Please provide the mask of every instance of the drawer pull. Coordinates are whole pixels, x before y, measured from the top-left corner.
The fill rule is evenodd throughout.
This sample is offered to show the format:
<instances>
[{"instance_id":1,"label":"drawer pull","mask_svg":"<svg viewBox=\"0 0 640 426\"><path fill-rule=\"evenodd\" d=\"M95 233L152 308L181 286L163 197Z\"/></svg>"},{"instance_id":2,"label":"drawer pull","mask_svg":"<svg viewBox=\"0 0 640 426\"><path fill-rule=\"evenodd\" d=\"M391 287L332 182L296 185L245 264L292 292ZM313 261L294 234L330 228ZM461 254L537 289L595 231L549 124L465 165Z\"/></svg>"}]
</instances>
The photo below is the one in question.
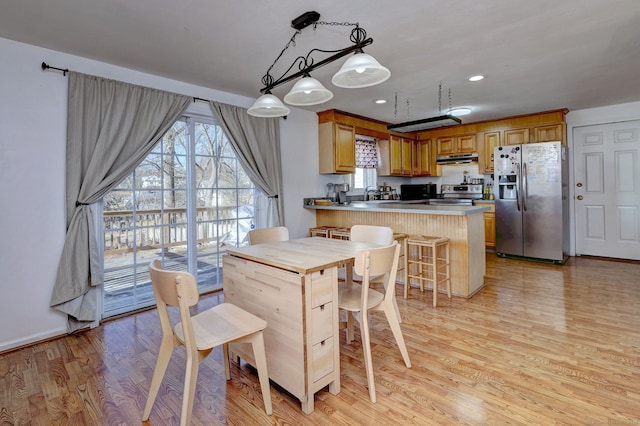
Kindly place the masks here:
<instances>
[{"instance_id":1,"label":"drawer pull","mask_svg":"<svg viewBox=\"0 0 640 426\"><path fill-rule=\"evenodd\" d=\"M325 305L323 304L321 305L320 306L320 310L323 311L324 311L325 307Z\"/></svg>"}]
</instances>

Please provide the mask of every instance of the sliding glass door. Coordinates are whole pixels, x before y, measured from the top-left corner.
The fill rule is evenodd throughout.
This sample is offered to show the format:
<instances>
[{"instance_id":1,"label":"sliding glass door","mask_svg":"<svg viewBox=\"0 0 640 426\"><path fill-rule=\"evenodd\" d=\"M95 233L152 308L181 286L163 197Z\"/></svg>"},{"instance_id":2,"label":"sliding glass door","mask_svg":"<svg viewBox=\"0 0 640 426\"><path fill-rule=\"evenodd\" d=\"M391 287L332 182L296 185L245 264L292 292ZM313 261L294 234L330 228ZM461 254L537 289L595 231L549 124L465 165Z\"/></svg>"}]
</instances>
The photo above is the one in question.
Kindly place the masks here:
<instances>
[{"instance_id":1,"label":"sliding glass door","mask_svg":"<svg viewBox=\"0 0 640 426\"><path fill-rule=\"evenodd\" d=\"M246 245L248 231L255 225L255 189L237 160L221 128L210 120L194 117L185 117L177 122L133 173L103 199L104 268L105 276L103 307L103 318L150 306L155 303L148 273L148 263L155 258L162 258L165 268L178 271L187 271L195 275L201 292L213 291L222 288L222 266L221 257L227 245Z\"/></svg>"}]
</instances>

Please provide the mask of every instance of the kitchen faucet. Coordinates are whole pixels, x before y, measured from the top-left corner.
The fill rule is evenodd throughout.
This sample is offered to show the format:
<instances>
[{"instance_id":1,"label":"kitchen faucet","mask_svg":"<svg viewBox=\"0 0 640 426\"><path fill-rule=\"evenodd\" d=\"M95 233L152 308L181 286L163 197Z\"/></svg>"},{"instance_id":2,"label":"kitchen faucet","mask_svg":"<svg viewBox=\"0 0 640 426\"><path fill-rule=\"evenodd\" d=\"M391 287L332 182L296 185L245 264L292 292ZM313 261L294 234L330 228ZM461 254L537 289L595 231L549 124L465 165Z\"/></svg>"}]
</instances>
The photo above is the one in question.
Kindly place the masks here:
<instances>
[{"instance_id":1,"label":"kitchen faucet","mask_svg":"<svg viewBox=\"0 0 640 426\"><path fill-rule=\"evenodd\" d=\"M376 200L375 199L375 195L377 195L378 191L377 192L377 187L373 186L366 186L364 190L364 201L368 201L372 199ZM373 198L371 198L371 194L373 193Z\"/></svg>"}]
</instances>

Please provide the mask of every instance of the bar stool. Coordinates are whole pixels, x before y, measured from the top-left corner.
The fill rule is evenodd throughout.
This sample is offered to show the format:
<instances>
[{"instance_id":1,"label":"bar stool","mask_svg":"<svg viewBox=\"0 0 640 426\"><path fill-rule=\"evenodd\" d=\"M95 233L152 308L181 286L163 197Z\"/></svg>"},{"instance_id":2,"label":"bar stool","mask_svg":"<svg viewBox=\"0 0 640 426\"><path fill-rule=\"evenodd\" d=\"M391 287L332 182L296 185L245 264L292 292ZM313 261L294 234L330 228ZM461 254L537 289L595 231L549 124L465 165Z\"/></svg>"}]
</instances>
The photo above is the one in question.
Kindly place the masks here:
<instances>
[{"instance_id":1,"label":"bar stool","mask_svg":"<svg viewBox=\"0 0 640 426\"><path fill-rule=\"evenodd\" d=\"M393 233L393 239L398 242L401 250L400 251L398 266L397 273L397 279L402 279L403 277L400 273L404 274L405 268L405 241L408 235L404 233ZM404 279L406 283L406 275Z\"/></svg>"},{"instance_id":2,"label":"bar stool","mask_svg":"<svg viewBox=\"0 0 640 426\"><path fill-rule=\"evenodd\" d=\"M349 240L350 240L350 228L346 227L339 227L330 231L330 238L336 239Z\"/></svg>"},{"instance_id":3,"label":"bar stool","mask_svg":"<svg viewBox=\"0 0 640 426\"><path fill-rule=\"evenodd\" d=\"M310 237L326 237L326 238L330 237L330 234L331 230L335 229L335 227L329 226L321 226L319 227L314 227L309 229L309 233Z\"/></svg>"},{"instance_id":4,"label":"bar stool","mask_svg":"<svg viewBox=\"0 0 640 426\"><path fill-rule=\"evenodd\" d=\"M424 282L431 283L433 290L433 306L437 307L437 301L438 285L446 281L448 297L451 298L450 261L449 238L441 237L417 235L410 235L405 240L405 280L404 297L408 298L408 291L412 278L419 281L421 291L424 291Z\"/></svg>"}]
</instances>

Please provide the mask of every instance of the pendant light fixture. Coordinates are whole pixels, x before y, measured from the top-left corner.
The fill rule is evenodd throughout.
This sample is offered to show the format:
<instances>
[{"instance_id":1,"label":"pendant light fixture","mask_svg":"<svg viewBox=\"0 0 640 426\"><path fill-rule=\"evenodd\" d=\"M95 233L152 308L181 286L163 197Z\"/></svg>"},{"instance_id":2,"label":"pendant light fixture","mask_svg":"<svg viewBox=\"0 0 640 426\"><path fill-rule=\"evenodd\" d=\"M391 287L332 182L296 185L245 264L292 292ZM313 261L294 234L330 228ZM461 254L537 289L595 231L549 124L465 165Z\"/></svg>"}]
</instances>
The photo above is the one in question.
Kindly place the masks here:
<instances>
[{"instance_id":1,"label":"pendant light fixture","mask_svg":"<svg viewBox=\"0 0 640 426\"><path fill-rule=\"evenodd\" d=\"M291 105L298 106L303 106L319 104L327 101L333 98L333 93L327 89L316 79L306 75L298 81L284 98L285 102Z\"/></svg>"},{"instance_id":2,"label":"pendant light fixture","mask_svg":"<svg viewBox=\"0 0 640 426\"><path fill-rule=\"evenodd\" d=\"M258 98L248 110L248 114L257 117L264 117L264 118L285 116L290 113L290 109L283 104L278 98L270 93L266 93Z\"/></svg>"},{"instance_id":3,"label":"pendant light fixture","mask_svg":"<svg viewBox=\"0 0 640 426\"><path fill-rule=\"evenodd\" d=\"M263 88L259 91L264 94L248 109L249 115L261 117L275 117L288 115L291 111L277 97L271 94L271 89L300 77L300 79L283 99L287 104L297 106L307 106L320 104L333 99L333 93L322 85L318 80L309 75L313 70L335 61L351 53L356 53L345 62L340 70L333 76L332 83L338 87L345 88L360 88L372 86L386 81L391 75L390 71L371 56L364 53L362 49L373 42L372 38L367 38L366 31L357 24L319 21L320 13L311 10L294 19L291 24L296 31L262 78ZM280 78L276 79L270 73L278 61L291 44L295 44L295 40L301 30L311 25L315 28L319 25L339 25L356 27L351 31L350 40L353 45L337 50L312 49L306 56L298 56ZM312 54L330 54L332 55L317 61ZM294 68L300 71L291 73Z\"/></svg>"},{"instance_id":4,"label":"pendant light fixture","mask_svg":"<svg viewBox=\"0 0 640 426\"><path fill-rule=\"evenodd\" d=\"M373 57L365 53L357 53L346 61L338 72L332 77L332 83L336 86L344 88L360 88L367 87L379 84L387 80L391 76L390 70L383 66Z\"/></svg>"}]
</instances>

